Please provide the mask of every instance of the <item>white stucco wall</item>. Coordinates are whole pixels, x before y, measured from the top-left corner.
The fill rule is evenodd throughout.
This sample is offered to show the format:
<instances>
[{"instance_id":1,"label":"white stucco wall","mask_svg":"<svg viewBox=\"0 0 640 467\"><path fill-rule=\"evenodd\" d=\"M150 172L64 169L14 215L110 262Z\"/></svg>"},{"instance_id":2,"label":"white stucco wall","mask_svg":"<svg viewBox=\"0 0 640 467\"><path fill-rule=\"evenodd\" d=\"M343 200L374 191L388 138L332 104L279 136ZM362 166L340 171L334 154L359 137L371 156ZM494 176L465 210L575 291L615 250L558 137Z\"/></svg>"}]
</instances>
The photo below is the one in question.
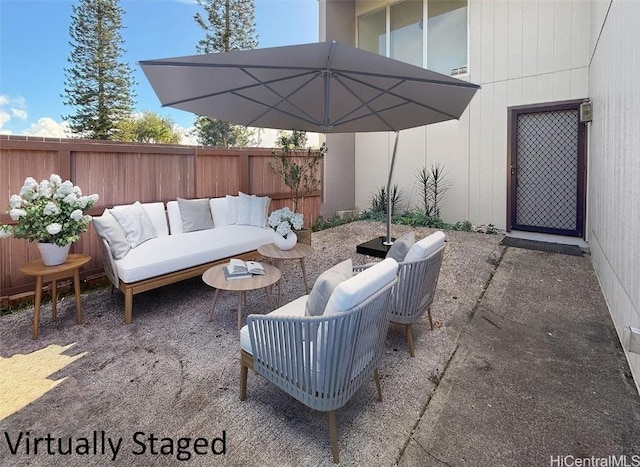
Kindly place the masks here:
<instances>
[{"instance_id":1,"label":"white stucco wall","mask_svg":"<svg viewBox=\"0 0 640 467\"><path fill-rule=\"evenodd\" d=\"M640 392L640 355L626 351L626 326L640 328L640 243L637 236L640 231L640 118L637 113L640 106L640 91L634 79L640 72L637 47L640 42L640 2L632 0L593 1L591 28L592 59L590 70L590 94L593 104L593 121L590 125L590 146L588 172L588 238L594 266L637 385Z\"/></svg>"},{"instance_id":2,"label":"white stucco wall","mask_svg":"<svg viewBox=\"0 0 640 467\"><path fill-rule=\"evenodd\" d=\"M394 182L402 187L407 201L417 203L415 173L422 165L443 164L452 184L442 214L444 221L451 222L467 219L475 223L493 224L500 228L506 227L507 133L507 106L551 102L588 97L588 81L590 9L588 0L469 0L469 74L461 77L482 86L460 121L440 123L429 127L401 132L400 143ZM393 138L386 135L358 134L356 138L355 167L355 203L359 209L369 208L371 196L384 182L384 170L391 155ZM378 0L356 2L356 14L379 8L384 2Z\"/></svg>"}]
</instances>

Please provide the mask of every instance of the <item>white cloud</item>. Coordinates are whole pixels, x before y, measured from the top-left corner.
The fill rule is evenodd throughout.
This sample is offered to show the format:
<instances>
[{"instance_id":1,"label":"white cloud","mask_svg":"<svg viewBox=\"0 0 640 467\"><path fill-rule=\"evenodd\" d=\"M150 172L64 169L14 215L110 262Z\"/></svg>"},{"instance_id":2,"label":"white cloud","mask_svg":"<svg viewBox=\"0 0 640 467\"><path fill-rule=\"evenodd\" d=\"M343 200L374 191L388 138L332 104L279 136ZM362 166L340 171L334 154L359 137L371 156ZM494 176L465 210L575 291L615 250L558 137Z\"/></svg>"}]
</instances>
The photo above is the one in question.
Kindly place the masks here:
<instances>
[{"instance_id":1,"label":"white cloud","mask_svg":"<svg viewBox=\"0 0 640 467\"><path fill-rule=\"evenodd\" d=\"M11 118L10 114L9 114L1 109L0 110L0 134L10 135L14 133L13 132L3 127ZM1 101L3 96L0 95L0 103Z\"/></svg>"},{"instance_id":2,"label":"white cloud","mask_svg":"<svg viewBox=\"0 0 640 467\"><path fill-rule=\"evenodd\" d=\"M26 111L22 109L12 108L11 109L12 116L23 120L26 120L28 115Z\"/></svg>"},{"instance_id":3,"label":"white cloud","mask_svg":"<svg viewBox=\"0 0 640 467\"><path fill-rule=\"evenodd\" d=\"M6 105L9 103L9 99L6 95L0 94L0 106Z\"/></svg>"},{"instance_id":4,"label":"white cloud","mask_svg":"<svg viewBox=\"0 0 640 467\"><path fill-rule=\"evenodd\" d=\"M51 118L47 117L39 118L36 123L32 123L29 128L23 131L22 134L28 136L52 137L57 138L66 138L70 137L69 124L66 122L57 122Z\"/></svg>"},{"instance_id":5,"label":"white cloud","mask_svg":"<svg viewBox=\"0 0 640 467\"><path fill-rule=\"evenodd\" d=\"M196 137L194 134L195 127L190 127L186 128L175 125L177 126L173 127L181 134L181 140L179 144L184 145L199 145Z\"/></svg>"}]
</instances>

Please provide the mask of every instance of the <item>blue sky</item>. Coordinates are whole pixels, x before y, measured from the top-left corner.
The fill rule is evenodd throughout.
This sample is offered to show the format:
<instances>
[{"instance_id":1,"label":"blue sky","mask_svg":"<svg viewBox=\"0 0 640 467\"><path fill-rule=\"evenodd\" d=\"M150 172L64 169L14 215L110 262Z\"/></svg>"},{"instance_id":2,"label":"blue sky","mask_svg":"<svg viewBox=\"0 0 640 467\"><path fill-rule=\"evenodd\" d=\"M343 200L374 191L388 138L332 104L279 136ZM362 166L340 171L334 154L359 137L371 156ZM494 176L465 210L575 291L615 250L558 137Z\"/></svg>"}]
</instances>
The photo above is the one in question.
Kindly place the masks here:
<instances>
[{"instance_id":1,"label":"blue sky","mask_svg":"<svg viewBox=\"0 0 640 467\"><path fill-rule=\"evenodd\" d=\"M54 132L61 130L62 115L69 115L73 110L63 105L64 68L69 66L67 59L70 51L68 29L70 24L72 0L0 0L0 133L48 136L63 136ZM124 10L122 34L127 52L123 58L133 68L137 83L137 111L150 110L172 118L177 125L187 128L193 125L193 114L167 108L163 109L137 63L140 60L195 54L195 46L204 34L193 19L194 14L202 9L192 0L121 0L120 5ZM268 47L318 41L318 0L255 0L256 24L260 47Z\"/></svg>"}]
</instances>

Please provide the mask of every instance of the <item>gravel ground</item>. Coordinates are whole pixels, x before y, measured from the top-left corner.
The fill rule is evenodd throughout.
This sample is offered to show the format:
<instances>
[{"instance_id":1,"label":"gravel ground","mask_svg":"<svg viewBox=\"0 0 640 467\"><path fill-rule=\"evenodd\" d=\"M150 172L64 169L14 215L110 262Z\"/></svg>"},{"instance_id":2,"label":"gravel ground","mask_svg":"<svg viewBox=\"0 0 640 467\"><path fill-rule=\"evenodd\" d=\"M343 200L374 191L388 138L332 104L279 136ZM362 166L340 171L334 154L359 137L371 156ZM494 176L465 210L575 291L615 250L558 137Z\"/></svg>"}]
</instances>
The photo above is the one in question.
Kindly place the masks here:
<instances>
[{"instance_id":1,"label":"gravel ground","mask_svg":"<svg viewBox=\"0 0 640 467\"><path fill-rule=\"evenodd\" d=\"M102 437L122 440L116 459L117 465L177 465L186 457L195 465L332 465L326 416L303 405L255 374L249 374L247 401L239 402L239 348L236 333L236 295L222 292L213 323L207 318L214 291L197 278L134 296L134 324L123 325L124 295L103 290L83 295L84 325L74 324L75 308L72 297L65 298L58 306L58 322L51 322L48 304L43 309L38 341L31 340L32 311L0 316L0 407L12 404L12 394L27 394L39 385L58 381L56 387L43 389L40 397L0 421L0 430L6 433L0 441L0 465L103 465L113 458L108 443L102 452ZM502 253L499 236L447 231L445 255L432 314L437 326L432 332L425 315L415 326L416 358L409 357L403 328L391 325L380 370L384 402L376 402L375 384L364 385L338 413L340 456L343 465L392 465L398 461L458 343L459 337L489 282ZM312 234L314 253L306 262L310 286L320 273L350 256L357 265L374 259L354 252L357 244L385 234L384 224L360 221ZM283 304L305 294L298 261L289 261L283 267ZM266 313L263 291L248 292L246 313ZM394 237L413 230L420 239L434 229L393 226ZM197 454L192 446L195 438L209 439L209 448ZM35 439L50 434L54 453L49 453L46 439L34 453ZM178 454L179 438L191 438L190 447ZM73 452L67 456L58 451L58 439L64 452L71 441ZM169 440L149 441L151 435ZM21 445L15 443L22 432Z\"/></svg>"}]
</instances>

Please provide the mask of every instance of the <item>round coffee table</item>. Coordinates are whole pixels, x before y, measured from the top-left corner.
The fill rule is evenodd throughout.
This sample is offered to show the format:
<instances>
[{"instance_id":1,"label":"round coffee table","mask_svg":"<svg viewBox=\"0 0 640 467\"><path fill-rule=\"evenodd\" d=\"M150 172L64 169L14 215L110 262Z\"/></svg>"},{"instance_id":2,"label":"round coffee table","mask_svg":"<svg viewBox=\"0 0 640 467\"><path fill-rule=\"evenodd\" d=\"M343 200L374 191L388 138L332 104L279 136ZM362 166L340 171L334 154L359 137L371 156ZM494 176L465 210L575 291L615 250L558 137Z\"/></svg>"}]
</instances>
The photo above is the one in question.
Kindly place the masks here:
<instances>
[{"instance_id":1,"label":"round coffee table","mask_svg":"<svg viewBox=\"0 0 640 467\"><path fill-rule=\"evenodd\" d=\"M275 260L278 266L281 267L282 261L299 259L301 267L305 289L305 293L309 293L304 259L314 253L314 249L309 245L298 243L290 250L282 250L273 243L268 243L257 248L258 253L267 258ZM278 289L278 304L280 303L281 295L281 285Z\"/></svg>"},{"instance_id":2,"label":"round coffee table","mask_svg":"<svg viewBox=\"0 0 640 467\"><path fill-rule=\"evenodd\" d=\"M238 336L240 335L243 308L246 300L246 292L249 291L264 288L266 293L267 299L270 309L272 309L270 287L281 279L281 274L280 270L273 266L267 264L263 264L266 273L263 275L254 275L250 278L242 279L226 280L223 269L228 264L222 264L214 266L206 271L202 277L204 282L208 285L216 289L215 292L210 312L209 319L211 322L213 315L215 306L222 290L238 292L238 312L237 316Z\"/></svg>"}]
</instances>

